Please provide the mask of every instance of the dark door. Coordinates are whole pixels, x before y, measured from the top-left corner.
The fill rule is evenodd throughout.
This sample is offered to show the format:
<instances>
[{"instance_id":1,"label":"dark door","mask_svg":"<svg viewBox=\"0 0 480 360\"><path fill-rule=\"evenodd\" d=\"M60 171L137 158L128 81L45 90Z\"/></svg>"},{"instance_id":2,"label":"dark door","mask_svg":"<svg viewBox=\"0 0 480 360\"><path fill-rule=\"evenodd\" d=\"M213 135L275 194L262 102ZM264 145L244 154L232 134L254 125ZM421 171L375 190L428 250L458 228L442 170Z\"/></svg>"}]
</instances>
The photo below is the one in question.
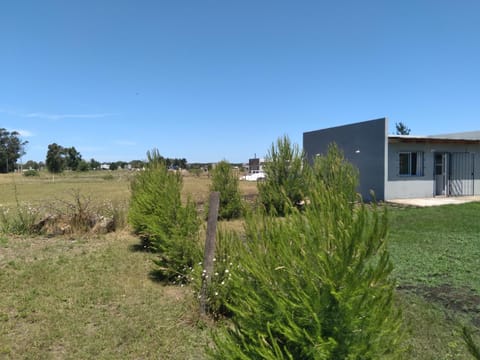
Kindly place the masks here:
<instances>
[{"instance_id":1,"label":"dark door","mask_svg":"<svg viewBox=\"0 0 480 360\"><path fill-rule=\"evenodd\" d=\"M448 195L447 190L447 170L446 172L448 159L447 153L435 153L434 160L434 178L435 184L434 188L435 188L434 194L438 196L443 195Z\"/></svg>"}]
</instances>

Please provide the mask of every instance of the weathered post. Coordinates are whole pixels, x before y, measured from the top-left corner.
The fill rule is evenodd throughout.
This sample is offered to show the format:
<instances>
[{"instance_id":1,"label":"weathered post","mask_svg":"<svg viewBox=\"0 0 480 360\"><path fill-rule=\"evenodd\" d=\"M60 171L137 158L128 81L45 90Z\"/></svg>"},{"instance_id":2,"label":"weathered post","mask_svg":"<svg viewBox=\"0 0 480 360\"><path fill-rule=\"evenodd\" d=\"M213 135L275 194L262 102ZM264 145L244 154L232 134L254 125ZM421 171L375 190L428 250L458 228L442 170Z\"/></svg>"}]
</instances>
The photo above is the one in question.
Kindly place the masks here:
<instances>
[{"instance_id":1,"label":"weathered post","mask_svg":"<svg viewBox=\"0 0 480 360\"><path fill-rule=\"evenodd\" d=\"M203 266L202 283L200 297L200 313L205 316L207 312L207 307L208 287L210 283L213 272L216 236L217 223L218 217L220 192L213 192L210 194L209 205L209 209L207 225L207 229L205 247Z\"/></svg>"}]
</instances>

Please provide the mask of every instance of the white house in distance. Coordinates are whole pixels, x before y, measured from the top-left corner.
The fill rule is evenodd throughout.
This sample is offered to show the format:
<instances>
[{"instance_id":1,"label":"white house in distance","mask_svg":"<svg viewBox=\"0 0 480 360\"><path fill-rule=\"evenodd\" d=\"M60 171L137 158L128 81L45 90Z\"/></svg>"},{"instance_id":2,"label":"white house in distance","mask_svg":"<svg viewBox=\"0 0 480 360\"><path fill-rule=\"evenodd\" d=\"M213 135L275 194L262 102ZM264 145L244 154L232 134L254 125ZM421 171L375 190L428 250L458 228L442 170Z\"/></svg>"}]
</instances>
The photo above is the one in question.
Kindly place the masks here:
<instances>
[{"instance_id":1,"label":"white house in distance","mask_svg":"<svg viewBox=\"0 0 480 360\"><path fill-rule=\"evenodd\" d=\"M438 196L480 196L480 131L476 131L441 135L420 136L388 135L388 119L378 119L303 133L303 148L310 162L318 154L325 154L330 143L335 142L343 151L346 159L352 163L359 169L360 177L359 191L365 200L371 200L370 191L374 191L376 200L384 200L433 197Z\"/></svg>"}]
</instances>

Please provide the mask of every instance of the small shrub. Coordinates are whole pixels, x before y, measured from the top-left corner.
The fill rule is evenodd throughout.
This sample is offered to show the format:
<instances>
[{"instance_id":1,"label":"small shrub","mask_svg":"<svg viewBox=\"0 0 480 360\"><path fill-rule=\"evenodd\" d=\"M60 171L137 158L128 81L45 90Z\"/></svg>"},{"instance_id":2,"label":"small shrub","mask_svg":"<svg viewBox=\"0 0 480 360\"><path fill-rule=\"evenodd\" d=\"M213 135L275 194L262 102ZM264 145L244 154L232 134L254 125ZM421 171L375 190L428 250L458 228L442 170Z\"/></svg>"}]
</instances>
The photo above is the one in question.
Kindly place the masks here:
<instances>
[{"instance_id":1,"label":"small shrub","mask_svg":"<svg viewBox=\"0 0 480 360\"><path fill-rule=\"evenodd\" d=\"M103 180L108 181L114 180L114 176L110 173L109 174L103 175L102 178Z\"/></svg>"},{"instance_id":2,"label":"small shrub","mask_svg":"<svg viewBox=\"0 0 480 360\"><path fill-rule=\"evenodd\" d=\"M141 237L144 245L154 251L159 253L159 259L155 262L159 267L159 274L167 280L176 281L185 281L190 268L201 259L201 251L199 243L198 234L200 224L194 203L189 198L184 206L181 201L182 178L180 172L169 172L163 159L156 149L147 153L148 161L145 171L138 173L131 183L131 199L129 208L128 219L135 233Z\"/></svg>"},{"instance_id":3,"label":"small shrub","mask_svg":"<svg viewBox=\"0 0 480 360\"><path fill-rule=\"evenodd\" d=\"M220 161L212 171L212 182L210 190L212 191L217 191L220 193L219 214L219 219L230 220L230 219L239 218L242 214L243 210L238 177L233 172L230 165L227 161Z\"/></svg>"},{"instance_id":4,"label":"small shrub","mask_svg":"<svg viewBox=\"0 0 480 360\"><path fill-rule=\"evenodd\" d=\"M18 198L17 184L13 183L16 206L14 212L10 208L6 208L0 205L0 230L5 234L26 235L35 233L34 226L39 217L39 209L27 203L21 203Z\"/></svg>"},{"instance_id":5,"label":"small shrub","mask_svg":"<svg viewBox=\"0 0 480 360\"><path fill-rule=\"evenodd\" d=\"M0 206L0 231L5 234L24 235L30 235L36 233L34 226L39 218L39 209L29 204L19 202L14 210Z\"/></svg>"},{"instance_id":6,"label":"small shrub","mask_svg":"<svg viewBox=\"0 0 480 360\"><path fill-rule=\"evenodd\" d=\"M28 177L35 177L40 175L38 171L33 169L31 170L27 170L23 172L23 176Z\"/></svg>"},{"instance_id":7,"label":"small shrub","mask_svg":"<svg viewBox=\"0 0 480 360\"><path fill-rule=\"evenodd\" d=\"M126 203L117 202L111 201L107 201L109 202L105 202L99 212L106 217L112 219L115 229L121 229L126 227L128 222L127 219L128 207Z\"/></svg>"}]
</instances>

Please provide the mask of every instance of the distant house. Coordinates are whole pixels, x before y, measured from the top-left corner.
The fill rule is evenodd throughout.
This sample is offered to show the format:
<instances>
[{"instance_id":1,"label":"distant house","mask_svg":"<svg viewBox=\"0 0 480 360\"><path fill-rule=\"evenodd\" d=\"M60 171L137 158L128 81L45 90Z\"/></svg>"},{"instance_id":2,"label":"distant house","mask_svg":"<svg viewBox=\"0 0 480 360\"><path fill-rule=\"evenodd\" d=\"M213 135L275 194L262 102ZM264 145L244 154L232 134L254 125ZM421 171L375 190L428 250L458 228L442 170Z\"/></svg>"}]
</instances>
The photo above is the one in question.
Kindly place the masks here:
<instances>
[{"instance_id":1,"label":"distant house","mask_svg":"<svg viewBox=\"0 0 480 360\"><path fill-rule=\"evenodd\" d=\"M419 198L441 196L463 196L480 195L480 131L476 131L442 135L420 136L388 135L388 122L386 118L373 120L336 127L307 132L303 133L303 147L308 159L312 161L317 154L325 154L330 143L334 142L343 150L345 157L359 169L360 177L359 191L366 200L371 200L370 191L374 191L377 200L386 200L406 198Z\"/></svg>"},{"instance_id":2,"label":"distant house","mask_svg":"<svg viewBox=\"0 0 480 360\"><path fill-rule=\"evenodd\" d=\"M265 161L266 160L255 157L254 158L250 158L248 164L243 164L245 165L243 167L247 170L247 174L244 175L240 177L240 180L253 181L262 181L264 180L266 176L264 172L264 169Z\"/></svg>"},{"instance_id":3,"label":"distant house","mask_svg":"<svg viewBox=\"0 0 480 360\"><path fill-rule=\"evenodd\" d=\"M248 168L248 172L252 174L262 172L264 171L264 167L265 161L264 159L254 157L249 159Z\"/></svg>"}]
</instances>

